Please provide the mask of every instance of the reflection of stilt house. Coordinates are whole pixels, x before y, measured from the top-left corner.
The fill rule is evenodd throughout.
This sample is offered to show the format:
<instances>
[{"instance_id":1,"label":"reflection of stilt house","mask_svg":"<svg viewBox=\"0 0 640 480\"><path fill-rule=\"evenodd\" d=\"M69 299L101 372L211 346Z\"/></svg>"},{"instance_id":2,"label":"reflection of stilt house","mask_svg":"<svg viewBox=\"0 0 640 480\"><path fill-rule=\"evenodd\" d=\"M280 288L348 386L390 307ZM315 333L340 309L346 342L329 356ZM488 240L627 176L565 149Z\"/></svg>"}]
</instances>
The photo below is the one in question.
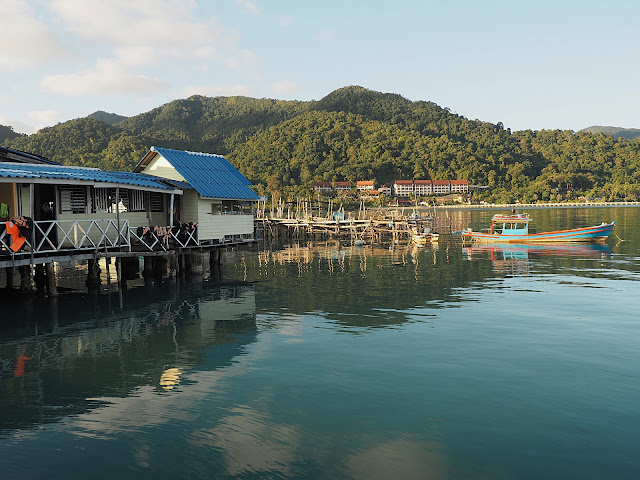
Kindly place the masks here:
<instances>
[{"instance_id":1,"label":"reflection of stilt house","mask_svg":"<svg viewBox=\"0 0 640 480\"><path fill-rule=\"evenodd\" d=\"M152 148L136 168L137 172L108 172L93 168L64 166L35 155L0 147L0 214L5 218L0 218L0 267L47 263L53 261L90 259L110 255L124 256L155 255L209 246L228 245L253 240L253 202L259 198L250 188L248 180L221 156Z\"/></svg>"}]
</instances>

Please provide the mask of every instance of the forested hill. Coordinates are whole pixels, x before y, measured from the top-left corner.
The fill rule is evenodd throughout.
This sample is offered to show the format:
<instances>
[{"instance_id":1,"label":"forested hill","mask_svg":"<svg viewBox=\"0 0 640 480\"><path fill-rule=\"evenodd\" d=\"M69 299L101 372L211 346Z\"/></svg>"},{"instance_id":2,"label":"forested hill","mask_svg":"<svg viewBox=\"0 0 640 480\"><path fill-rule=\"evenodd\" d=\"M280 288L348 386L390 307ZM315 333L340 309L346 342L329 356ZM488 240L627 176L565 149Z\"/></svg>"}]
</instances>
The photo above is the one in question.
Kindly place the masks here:
<instances>
[{"instance_id":1,"label":"forested hill","mask_svg":"<svg viewBox=\"0 0 640 480\"><path fill-rule=\"evenodd\" d=\"M5 140L17 138L23 135L23 134L18 133L14 132L12 127L8 126L0 125L0 144L2 144Z\"/></svg>"},{"instance_id":2,"label":"forested hill","mask_svg":"<svg viewBox=\"0 0 640 480\"><path fill-rule=\"evenodd\" d=\"M632 128L626 128L607 126L592 126L584 129L580 130L580 132L596 133L601 133L614 136L628 139L632 139L640 137L640 129Z\"/></svg>"},{"instance_id":3,"label":"forested hill","mask_svg":"<svg viewBox=\"0 0 640 480\"><path fill-rule=\"evenodd\" d=\"M635 199L640 197L640 142L598 133L552 130L511 132L502 125L467 119L431 102L421 101L414 102L395 94L385 94L358 87L344 87L316 102L284 101L243 97L192 97L172 102L110 126L94 118L77 119L42 130L37 134L5 141L5 145L43 155L61 163L100 167L104 169L132 169L151 145L223 154L253 182L259 192L283 192L288 195L310 192L313 181L374 179L381 184L398 179L467 179L473 184L490 186L483 198L498 201L558 200L580 196Z\"/></svg>"}]
</instances>

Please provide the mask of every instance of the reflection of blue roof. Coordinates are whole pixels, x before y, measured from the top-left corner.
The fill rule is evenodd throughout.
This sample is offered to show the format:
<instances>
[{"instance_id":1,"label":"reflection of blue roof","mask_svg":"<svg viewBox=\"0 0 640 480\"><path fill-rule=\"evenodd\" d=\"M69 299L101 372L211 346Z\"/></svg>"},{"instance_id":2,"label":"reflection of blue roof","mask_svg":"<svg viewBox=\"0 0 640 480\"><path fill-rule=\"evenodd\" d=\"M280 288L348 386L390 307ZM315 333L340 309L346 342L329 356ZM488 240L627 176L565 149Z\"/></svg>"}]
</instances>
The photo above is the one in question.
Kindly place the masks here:
<instances>
[{"instance_id":1,"label":"reflection of blue roof","mask_svg":"<svg viewBox=\"0 0 640 480\"><path fill-rule=\"evenodd\" d=\"M168 185L164 182L160 178L140 173L126 172L118 171L114 172L102 171L98 169L77 167L71 167L59 165L30 164L26 163L8 163L0 162L0 177L11 178L52 179L110 183L119 184L130 185L167 190L174 190L173 186Z\"/></svg>"},{"instance_id":2,"label":"reflection of blue roof","mask_svg":"<svg viewBox=\"0 0 640 480\"><path fill-rule=\"evenodd\" d=\"M188 183L204 197L249 200L259 200L258 195L251 189L249 180L245 177L222 156L217 155L152 147L151 151L155 151L164 157Z\"/></svg>"}]
</instances>

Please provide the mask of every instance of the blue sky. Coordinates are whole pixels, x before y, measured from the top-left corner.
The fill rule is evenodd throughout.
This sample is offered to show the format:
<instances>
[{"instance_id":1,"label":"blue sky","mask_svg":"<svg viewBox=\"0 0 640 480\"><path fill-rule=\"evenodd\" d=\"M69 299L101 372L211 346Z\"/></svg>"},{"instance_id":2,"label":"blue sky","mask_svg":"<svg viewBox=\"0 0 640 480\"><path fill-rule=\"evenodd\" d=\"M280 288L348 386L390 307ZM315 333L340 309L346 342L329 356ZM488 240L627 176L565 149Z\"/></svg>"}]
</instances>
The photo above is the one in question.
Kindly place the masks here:
<instances>
[{"instance_id":1,"label":"blue sky","mask_svg":"<svg viewBox=\"0 0 640 480\"><path fill-rule=\"evenodd\" d=\"M317 100L340 87L354 85L399 94L411 100L432 101L463 116L503 124L512 130L557 128L576 130L592 125L609 125L640 129L640 64L638 60L640 4L637 0L581 1L557 0L518 1L380 1L196 0L0 0L4 39L0 46L0 124L13 126L16 131L26 133L101 110L131 116L196 93L209 96L238 95L284 99Z\"/></svg>"}]
</instances>

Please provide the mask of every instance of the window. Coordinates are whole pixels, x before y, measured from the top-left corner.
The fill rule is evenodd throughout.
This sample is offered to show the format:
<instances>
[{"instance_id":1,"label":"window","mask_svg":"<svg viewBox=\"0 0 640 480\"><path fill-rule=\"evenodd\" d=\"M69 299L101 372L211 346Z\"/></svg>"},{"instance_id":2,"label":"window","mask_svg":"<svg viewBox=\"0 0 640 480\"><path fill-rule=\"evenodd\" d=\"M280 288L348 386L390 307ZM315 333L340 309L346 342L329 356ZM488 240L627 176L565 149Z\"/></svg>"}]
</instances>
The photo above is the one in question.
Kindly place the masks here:
<instances>
[{"instance_id":1,"label":"window","mask_svg":"<svg viewBox=\"0 0 640 480\"><path fill-rule=\"evenodd\" d=\"M62 186L60 189L60 212L64 214L80 214L87 213L87 203L86 186Z\"/></svg>"},{"instance_id":2,"label":"window","mask_svg":"<svg viewBox=\"0 0 640 480\"><path fill-rule=\"evenodd\" d=\"M134 212L138 212L145 211L145 203L144 199L145 199L144 191L140 190L128 190L129 198L129 202L128 206L130 211Z\"/></svg>"},{"instance_id":3,"label":"window","mask_svg":"<svg viewBox=\"0 0 640 480\"><path fill-rule=\"evenodd\" d=\"M94 212L97 213L107 212L110 213L114 211L115 195L115 188L94 188L95 204L95 208Z\"/></svg>"},{"instance_id":4,"label":"window","mask_svg":"<svg viewBox=\"0 0 640 480\"><path fill-rule=\"evenodd\" d=\"M158 192L150 192L150 208L151 212L164 212L164 201L163 194Z\"/></svg>"}]
</instances>

